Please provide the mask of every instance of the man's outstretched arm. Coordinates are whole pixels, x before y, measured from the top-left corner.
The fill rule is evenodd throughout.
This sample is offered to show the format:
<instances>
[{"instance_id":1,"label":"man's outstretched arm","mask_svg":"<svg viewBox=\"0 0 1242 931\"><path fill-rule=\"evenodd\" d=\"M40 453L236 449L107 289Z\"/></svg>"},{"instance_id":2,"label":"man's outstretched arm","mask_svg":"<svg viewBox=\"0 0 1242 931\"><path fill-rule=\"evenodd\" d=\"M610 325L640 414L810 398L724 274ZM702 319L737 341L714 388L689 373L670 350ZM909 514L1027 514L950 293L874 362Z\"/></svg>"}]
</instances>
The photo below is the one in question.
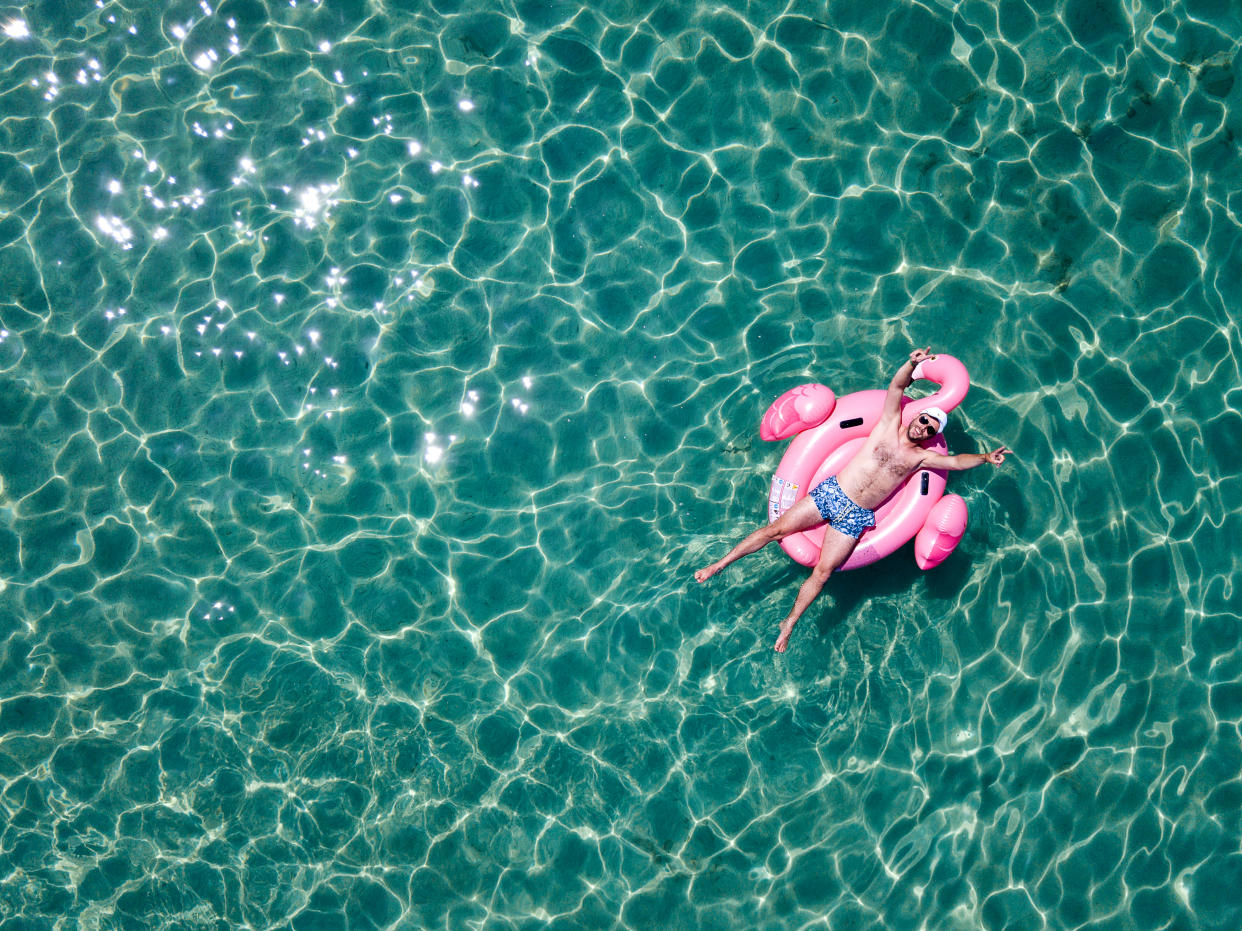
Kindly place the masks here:
<instances>
[{"instance_id":1,"label":"man's outstretched arm","mask_svg":"<svg viewBox=\"0 0 1242 931\"><path fill-rule=\"evenodd\" d=\"M966 470L975 468L985 463L990 463L997 466L1002 464L1006 455L1012 452L1003 446L993 451L985 453L969 453L953 455L944 455L933 453L927 454L922 463L922 467L929 468L951 470Z\"/></svg>"},{"instance_id":2,"label":"man's outstretched arm","mask_svg":"<svg viewBox=\"0 0 1242 931\"><path fill-rule=\"evenodd\" d=\"M893 377L887 390L882 416L886 418L900 415L901 402L904 392L913 382L913 372L916 366L922 361L936 358L928 349L916 349L910 353L910 357L898 370Z\"/></svg>"}]
</instances>

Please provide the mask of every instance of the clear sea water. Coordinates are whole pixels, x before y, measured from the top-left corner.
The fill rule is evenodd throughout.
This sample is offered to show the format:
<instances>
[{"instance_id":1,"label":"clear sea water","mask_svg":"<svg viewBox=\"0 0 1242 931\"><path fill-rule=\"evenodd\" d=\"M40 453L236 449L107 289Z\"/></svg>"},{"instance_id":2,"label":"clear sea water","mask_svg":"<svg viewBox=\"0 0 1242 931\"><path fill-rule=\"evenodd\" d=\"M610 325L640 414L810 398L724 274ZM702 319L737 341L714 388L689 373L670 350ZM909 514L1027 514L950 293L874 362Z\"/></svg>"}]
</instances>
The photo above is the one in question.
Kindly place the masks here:
<instances>
[{"instance_id":1,"label":"clear sea water","mask_svg":"<svg viewBox=\"0 0 1242 931\"><path fill-rule=\"evenodd\" d=\"M747 2L380 0L177 2L41 0L0 9L0 928L1228 929L1242 927L1242 651L1239 646L1242 228L1240 6L1228 0L1086 0ZM805 572L773 549L698 587L690 575L762 518L779 447L756 438L765 406L793 384L819 380L842 392L883 385L914 344L954 353L975 381L947 436L955 451L1006 443L1016 459L951 478L973 515L960 549L926 575L906 553L832 580L780 658L770 646Z\"/></svg>"}]
</instances>

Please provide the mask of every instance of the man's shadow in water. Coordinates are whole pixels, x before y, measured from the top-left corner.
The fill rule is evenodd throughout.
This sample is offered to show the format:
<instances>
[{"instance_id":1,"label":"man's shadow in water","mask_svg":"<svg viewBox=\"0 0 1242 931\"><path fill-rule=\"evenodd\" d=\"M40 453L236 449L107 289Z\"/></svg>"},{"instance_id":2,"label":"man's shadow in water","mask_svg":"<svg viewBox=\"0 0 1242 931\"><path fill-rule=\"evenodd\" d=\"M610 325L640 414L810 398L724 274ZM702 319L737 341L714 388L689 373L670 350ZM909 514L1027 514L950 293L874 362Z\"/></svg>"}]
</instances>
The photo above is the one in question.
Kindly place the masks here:
<instances>
[{"instance_id":1,"label":"man's shadow in water","mask_svg":"<svg viewBox=\"0 0 1242 931\"><path fill-rule=\"evenodd\" d=\"M861 569L834 572L819 596L803 616L800 624L813 620L821 639L865 603L875 598L909 593L909 597L926 597L939 601L953 598L970 577L973 560L967 553L952 552L943 563L931 570L919 569L913 557L913 541L884 558ZM738 607L754 608L774 591L788 592L788 602L782 607L780 617L773 619L773 626L785 618L796 597L798 590L811 571L781 553L787 564L766 573L752 585L746 586L736 594ZM920 590L919 583L922 576L926 577L925 587Z\"/></svg>"}]
</instances>

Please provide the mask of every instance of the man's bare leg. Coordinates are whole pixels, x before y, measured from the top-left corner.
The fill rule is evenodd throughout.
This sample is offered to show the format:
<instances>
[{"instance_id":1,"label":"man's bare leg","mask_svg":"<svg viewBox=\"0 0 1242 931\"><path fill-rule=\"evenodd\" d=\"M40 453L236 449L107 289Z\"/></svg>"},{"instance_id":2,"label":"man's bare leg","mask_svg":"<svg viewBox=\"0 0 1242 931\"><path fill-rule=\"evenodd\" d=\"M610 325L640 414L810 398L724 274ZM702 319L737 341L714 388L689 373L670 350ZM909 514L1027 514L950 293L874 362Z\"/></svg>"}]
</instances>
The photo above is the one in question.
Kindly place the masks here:
<instances>
[{"instance_id":1,"label":"man's bare leg","mask_svg":"<svg viewBox=\"0 0 1242 931\"><path fill-rule=\"evenodd\" d=\"M825 533L825 539L819 561L801 587L790 614L780 625L780 634L774 646L775 652L782 653L786 651L788 641L800 617L815 599L832 573L849 558L857 543L857 539L835 530L830 524Z\"/></svg>"},{"instance_id":2,"label":"man's bare leg","mask_svg":"<svg viewBox=\"0 0 1242 931\"><path fill-rule=\"evenodd\" d=\"M742 557L758 551L771 542L780 540L793 533L814 527L824 521L812 499L806 495L775 521L756 530L744 538L720 560L694 573L695 579L701 583Z\"/></svg>"}]
</instances>

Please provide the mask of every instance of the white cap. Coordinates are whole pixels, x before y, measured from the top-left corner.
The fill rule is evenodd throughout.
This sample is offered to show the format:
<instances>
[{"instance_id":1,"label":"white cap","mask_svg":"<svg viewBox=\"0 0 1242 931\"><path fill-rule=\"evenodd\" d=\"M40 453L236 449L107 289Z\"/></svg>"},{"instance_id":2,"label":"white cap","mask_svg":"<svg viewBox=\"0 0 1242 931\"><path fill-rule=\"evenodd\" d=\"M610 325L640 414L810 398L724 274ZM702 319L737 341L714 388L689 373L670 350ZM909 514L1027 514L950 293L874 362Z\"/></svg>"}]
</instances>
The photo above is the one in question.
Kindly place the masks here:
<instances>
[{"instance_id":1,"label":"white cap","mask_svg":"<svg viewBox=\"0 0 1242 931\"><path fill-rule=\"evenodd\" d=\"M935 418L938 422L938 428L937 433L942 433L947 423L947 413L940 408L935 406L930 406L919 412Z\"/></svg>"}]
</instances>

